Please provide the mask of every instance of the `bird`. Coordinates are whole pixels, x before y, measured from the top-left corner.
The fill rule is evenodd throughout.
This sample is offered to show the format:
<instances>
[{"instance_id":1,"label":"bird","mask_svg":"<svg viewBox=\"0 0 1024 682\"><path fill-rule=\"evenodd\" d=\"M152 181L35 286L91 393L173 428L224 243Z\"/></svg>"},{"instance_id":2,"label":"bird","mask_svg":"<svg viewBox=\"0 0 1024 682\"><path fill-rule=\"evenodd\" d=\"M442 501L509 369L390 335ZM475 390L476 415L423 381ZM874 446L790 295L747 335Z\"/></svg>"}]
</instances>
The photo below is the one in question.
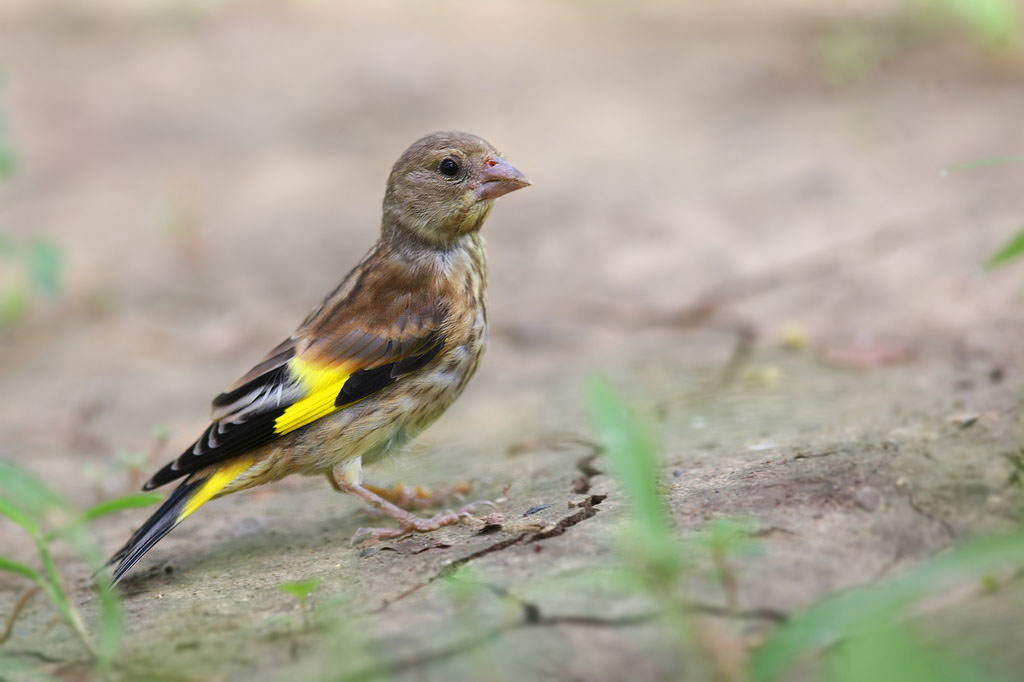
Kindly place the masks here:
<instances>
[{"instance_id":1,"label":"bird","mask_svg":"<svg viewBox=\"0 0 1024 682\"><path fill-rule=\"evenodd\" d=\"M397 528L366 529L372 540L432 531L457 522L468 513L465 509L422 518L398 506L363 481L363 467L400 448L436 420L462 392L476 371L487 340L486 253L480 232L497 198L532 184L484 139L462 131L432 132L413 143L392 166L384 194L380 232L376 243L291 335L212 401L211 422L194 443L150 478L142 489L149 490L181 480L161 505L108 561L114 585L161 539L210 500L294 474L323 475L335 490L353 495L399 523Z\"/></svg>"}]
</instances>

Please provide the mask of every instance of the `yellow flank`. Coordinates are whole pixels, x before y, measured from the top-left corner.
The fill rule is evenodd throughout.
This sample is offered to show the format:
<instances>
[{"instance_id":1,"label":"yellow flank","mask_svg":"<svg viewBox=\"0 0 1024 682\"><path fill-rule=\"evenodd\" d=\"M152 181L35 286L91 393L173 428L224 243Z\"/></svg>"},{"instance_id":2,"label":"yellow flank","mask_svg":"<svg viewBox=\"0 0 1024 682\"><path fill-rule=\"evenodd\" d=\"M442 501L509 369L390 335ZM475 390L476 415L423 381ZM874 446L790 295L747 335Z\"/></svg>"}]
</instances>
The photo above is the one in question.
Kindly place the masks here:
<instances>
[{"instance_id":1,"label":"yellow flank","mask_svg":"<svg viewBox=\"0 0 1024 682\"><path fill-rule=\"evenodd\" d=\"M289 369L307 391L307 395L286 409L284 413L275 420L274 433L278 435L286 434L336 411L335 399L351 374L345 367L327 367L315 365L294 357L289 363Z\"/></svg>"},{"instance_id":2,"label":"yellow flank","mask_svg":"<svg viewBox=\"0 0 1024 682\"><path fill-rule=\"evenodd\" d=\"M228 485L253 464L252 457L242 457L235 460L230 461L213 473L210 477L189 499L177 519L179 523L194 512L211 499L219 492Z\"/></svg>"}]
</instances>

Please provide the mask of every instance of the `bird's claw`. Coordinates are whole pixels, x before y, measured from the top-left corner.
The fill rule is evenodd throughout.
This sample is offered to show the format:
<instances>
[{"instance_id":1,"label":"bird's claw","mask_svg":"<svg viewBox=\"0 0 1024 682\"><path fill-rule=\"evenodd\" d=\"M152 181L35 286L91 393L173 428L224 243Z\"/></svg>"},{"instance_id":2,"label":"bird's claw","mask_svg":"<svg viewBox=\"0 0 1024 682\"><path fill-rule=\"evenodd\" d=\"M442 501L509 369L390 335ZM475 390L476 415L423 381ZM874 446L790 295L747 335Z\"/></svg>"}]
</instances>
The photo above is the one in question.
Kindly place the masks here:
<instances>
[{"instance_id":1,"label":"bird's claw","mask_svg":"<svg viewBox=\"0 0 1024 682\"><path fill-rule=\"evenodd\" d=\"M462 519L473 518L473 512L476 507L485 505L493 508L497 506L493 502L481 500L473 502L462 507L458 511L446 510L426 519L414 517L397 528L381 528L363 527L356 530L352 537L351 542L353 546L371 543L379 540L399 538L412 533L425 533L435 531L446 526L458 524Z\"/></svg>"},{"instance_id":2,"label":"bird's claw","mask_svg":"<svg viewBox=\"0 0 1024 682\"><path fill-rule=\"evenodd\" d=\"M423 533L437 530L445 526L459 523L462 517L458 514L446 510L427 519L416 518L397 528L375 528L367 527L359 528L354 534L351 541L353 545L385 539L391 539L401 537L413 533Z\"/></svg>"},{"instance_id":3,"label":"bird's claw","mask_svg":"<svg viewBox=\"0 0 1024 682\"><path fill-rule=\"evenodd\" d=\"M433 490L420 486L411 486L400 482L388 487L364 483L364 487L384 499L407 511L435 508L453 499L463 499L472 491L473 483L467 480L455 483L449 487Z\"/></svg>"},{"instance_id":4,"label":"bird's claw","mask_svg":"<svg viewBox=\"0 0 1024 682\"><path fill-rule=\"evenodd\" d=\"M494 502L487 500L477 500L462 507L457 513L460 518L472 517L474 508L478 506L488 506L495 509L498 507Z\"/></svg>"}]
</instances>

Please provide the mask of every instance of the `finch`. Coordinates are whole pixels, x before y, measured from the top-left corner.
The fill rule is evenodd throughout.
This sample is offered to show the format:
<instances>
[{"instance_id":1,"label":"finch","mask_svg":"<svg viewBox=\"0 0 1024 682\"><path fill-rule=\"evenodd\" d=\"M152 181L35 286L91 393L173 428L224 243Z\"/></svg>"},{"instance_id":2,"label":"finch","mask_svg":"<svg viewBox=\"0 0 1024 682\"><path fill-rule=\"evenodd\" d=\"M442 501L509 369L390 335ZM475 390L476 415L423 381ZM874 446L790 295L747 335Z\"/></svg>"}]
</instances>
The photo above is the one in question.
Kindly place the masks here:
<instances>
[{"instance_id":1,"label":"finch","mask_svg":"<svg viewBox=\"0 0 1024 682\"><path fill-rule=\"evenodd\" d=\"M459 521L460 513L445 512L424 519L398 507L362 483L362 467L401 447L437 419L457 399L476 370L486 342L486 261L480 230L498 197L531 184L485 140L463 132L439 132L425 136L408 148L393 166L385 190L380 236L375 245L288 339L274 348L244 376L213 400L210 425L187 451L158 471L143 487L148 490L183 479L157 510L111 558L114 584L162 538L211 499L283 478L289 474L324 475L335 490L355 495L398 522L398 528L372 530L374 537L394 537L411 532L428 532Z\"/></svg>"}]
</instances>

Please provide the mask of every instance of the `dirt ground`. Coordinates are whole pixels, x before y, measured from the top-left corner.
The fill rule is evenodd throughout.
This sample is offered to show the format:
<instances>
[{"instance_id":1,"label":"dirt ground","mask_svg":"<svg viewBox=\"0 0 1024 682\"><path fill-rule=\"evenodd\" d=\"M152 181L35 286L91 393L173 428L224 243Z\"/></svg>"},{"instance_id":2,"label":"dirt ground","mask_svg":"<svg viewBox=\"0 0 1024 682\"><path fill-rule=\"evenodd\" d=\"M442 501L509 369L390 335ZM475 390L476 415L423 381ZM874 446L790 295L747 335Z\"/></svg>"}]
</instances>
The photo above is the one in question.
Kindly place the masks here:
<instances>
[{"instance_id":1,"label":"dirt ground","mask_svg":"<svg viewBox=\"0 0 1024 682\"><path fill-rule=\"evenodd\" d=\"M43 234L61 244L66 261L65 294L0 336L2 455L33 469L80 506L131 490L131 475L110 465L116 452L153 452L153 464L187 446L205 425L208 401L282 338L373 242L384 179L395 157L424 131L455 128L487 136L535 185L498 203L489 224L491 342L481 372L457 405L400 458L369 474L376 479L438 485L470 478L475 496L496 500L506 525L487 534L467 525L365 551L349 546L350 535L373 518L316 479L296 479L214 502L158 545L125 583L125 679L316 679L369 658L408 680L694 678L675 667L639 603L597 591L560 589L556 579L608 563L625 504L611 478L597 472L581 485L580 459L591 452L583 395L585 377L603 372L658 426L672 515L684 537L712 518L754 517L762 552L735 562L740 612L718 617L726 596L710 581L695 588L710 625L756 639L782 617L836 590L889 576L971 534L1013 524L1022 509L1005 454L1021 445L1022 268L985 272L981 265L1023 222L1020 163L947 173L949 166L1024 149L1024 60L987 54L955 32L907 39L862 77L838 82L822 55L829 36L848 24L885 29L901 2L776 1L595 3L525 1L405 3L227 1L219 3L6 0L0 8L0 109L20 165L0 186L0 229L18 239ZM958 633L959 647L1012 674L1024 665L1018 634L1024 593L1003 598L972 594L929 620L936 630ZM2 652L74 680L84 653L41 599L22 616ZM348 623L335 641L294 630L295 602L275 586L312 577L324 580L315 599L343 603ZM468 565L505 593L468 620L438 577L454 563ZM105 519L96 526L104 547L113 551L145 515L142 510ZM89 614L96 606L84 567L62 556L75 601ZM0 614L8 612L24 585L0 574ZM4 551L31 560L30 546L2 525ZM752 351L730 366L738 338L753 335Z\"/></svg>"}]
</instances>

